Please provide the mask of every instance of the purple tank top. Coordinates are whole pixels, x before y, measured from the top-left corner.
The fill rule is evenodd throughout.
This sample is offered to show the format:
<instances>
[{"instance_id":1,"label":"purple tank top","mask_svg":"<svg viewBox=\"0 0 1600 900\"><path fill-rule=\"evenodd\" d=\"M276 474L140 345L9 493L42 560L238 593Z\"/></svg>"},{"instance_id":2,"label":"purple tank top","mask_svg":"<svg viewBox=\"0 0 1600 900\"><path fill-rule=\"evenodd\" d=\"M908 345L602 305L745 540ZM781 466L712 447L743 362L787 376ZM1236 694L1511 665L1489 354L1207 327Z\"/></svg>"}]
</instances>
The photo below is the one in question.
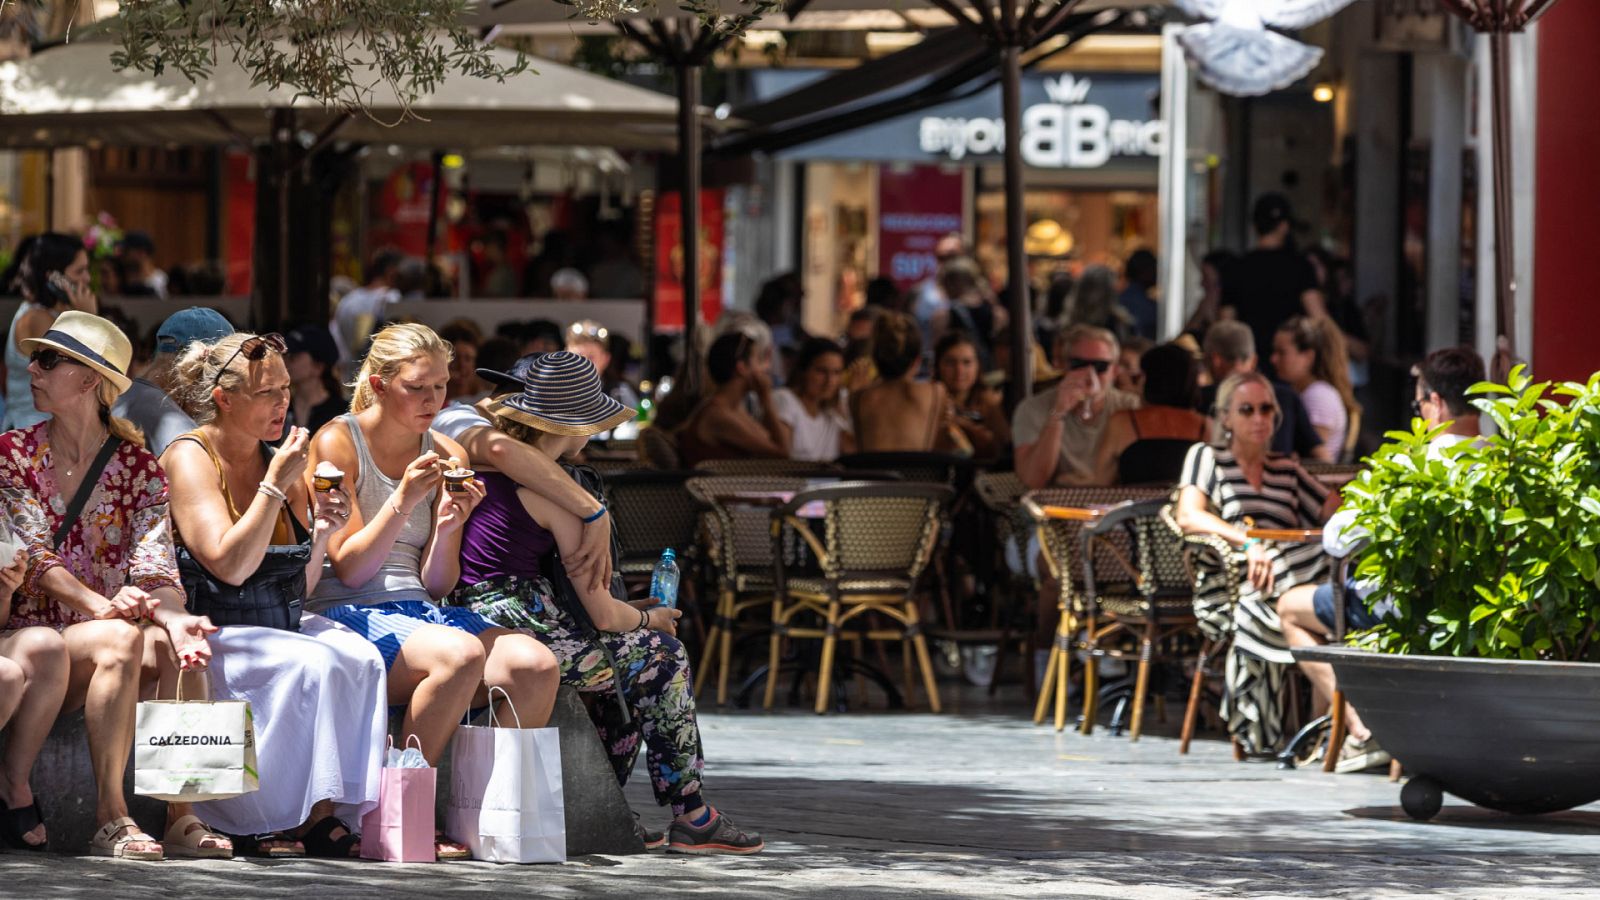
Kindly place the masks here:
<instances>
[{"instance_id":1,"label":"purple tank top","mask_svg":"<svg viewBox=\"0 0 1600 900\"><path fill-rule=\"evenodd\" d=\"M480 472L478 476L486 486L486 495L464 527L461 549L461 584L466 586L508 575L528 579L541 577L541 561L554 547L554 536L530 516L517 495L518 486L508 477L496 472Z\"/></svg>"}]
</instances>

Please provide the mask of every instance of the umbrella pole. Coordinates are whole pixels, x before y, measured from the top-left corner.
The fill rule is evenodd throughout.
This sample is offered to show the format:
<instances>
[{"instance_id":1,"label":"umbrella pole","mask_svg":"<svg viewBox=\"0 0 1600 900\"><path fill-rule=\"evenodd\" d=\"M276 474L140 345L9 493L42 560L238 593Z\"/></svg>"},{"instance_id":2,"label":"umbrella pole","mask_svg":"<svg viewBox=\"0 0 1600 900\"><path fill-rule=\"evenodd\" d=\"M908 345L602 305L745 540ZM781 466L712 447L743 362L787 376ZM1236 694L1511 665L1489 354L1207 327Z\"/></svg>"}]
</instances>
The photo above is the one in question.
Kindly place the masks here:
<instances>
[{"instance_id":1,"label":"umbrella pole","mask_svg":"<svg viewBox=\"0 0 1600 900\"><path fill-rule=\"evenodd\" d=\"M700 272L700 224L701 160L702 144L698 110L701 91L701 66L691 59L677 62L679 171L681 207L681 242L684 270L683 280L684 370L692 388L698 380L697 341L701 295Z\"/></svg>"},{"instance_id":2,"label":"umbrella pole","mask_svg":"<svg viewBox=\"0 0 1600 900\"><path fill-rule=\"evenodd\" d=\"M1004 125L1004 178L1007 264L1011 354L1008 376L1008 400L1012 408L1032 393L1032 339L1030 287L1025 249L1026 214L1024 204L1024 171L1021 153L1021 48L1013 41L1008 41L999 49L1002 74L1002 106ZM1002 3L1002 15L1014 22L1016 14L1014 3Z\"/></svg>"},{"instance_id":3,"label":"umbrella pole","mask_svg":"<svg viewBox=\"0 0 1600 900\"><path fill-rule=\"evenodd\" d=\"M1491 76L1491 114L1494 212L1493 229L1495 244L1496 291L1499 322L1498 332L1506 338L1511 355L1515 355L1516 274L1515 270L1511 144L1509 63L1510 33L1498 29L1489 33Z\"/></svg>"}]
</instances>

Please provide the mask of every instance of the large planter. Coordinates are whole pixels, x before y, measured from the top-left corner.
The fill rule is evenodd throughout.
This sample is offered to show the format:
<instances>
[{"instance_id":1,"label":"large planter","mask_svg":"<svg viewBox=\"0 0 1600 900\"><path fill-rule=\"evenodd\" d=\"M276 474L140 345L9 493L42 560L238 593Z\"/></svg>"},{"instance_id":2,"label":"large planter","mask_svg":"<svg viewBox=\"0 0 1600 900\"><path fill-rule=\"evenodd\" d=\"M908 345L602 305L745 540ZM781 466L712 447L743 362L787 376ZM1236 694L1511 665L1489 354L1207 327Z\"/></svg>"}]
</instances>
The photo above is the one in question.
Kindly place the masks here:
<instances>
[{"instance_id":1,"label":"large planter","mask_svg":"<svg viewBox=\"0 0 1600 900\"><path fill-rule=\"evenodd\" d=\"M1416 819L1430 819L1441 806L1440 788L1478 805L1511 813L1530 814L1563 810L1600 800L1600 664L1539 662L1379 654L1341 647L1296 648L1296 658L1332 664L1340 687L1377 739L1413 776L1402 792L1402 806Z\"/></svg>"}]
</instances>

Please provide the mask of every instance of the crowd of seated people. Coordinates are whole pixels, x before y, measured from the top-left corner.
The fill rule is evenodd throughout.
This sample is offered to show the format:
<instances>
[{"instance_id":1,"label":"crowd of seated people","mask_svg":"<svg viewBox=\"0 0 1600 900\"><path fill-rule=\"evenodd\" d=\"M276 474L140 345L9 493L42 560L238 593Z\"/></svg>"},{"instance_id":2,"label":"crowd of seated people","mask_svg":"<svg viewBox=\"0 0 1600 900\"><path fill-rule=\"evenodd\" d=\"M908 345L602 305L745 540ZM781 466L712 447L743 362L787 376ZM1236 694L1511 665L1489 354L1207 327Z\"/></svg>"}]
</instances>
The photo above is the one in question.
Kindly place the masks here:
<instances>
[{"instance_id":1,"label":"crowd of seated people","mask_svg":"<svg viewBox=\"0 0 1600 900\"><path fill-rule=\"evenodd\" d=\"M641 744L658 802L672 810L670 829L635 826L646 844L686 853L752 853L764 848L760 835L738 827L704 798L702 749L686 654L675 638L677 610L618 600L612 591L611 522L602 502L559 465L594 436L633 418L635 411L609 395L594 364L576 353L548 352L471 374L491 389L467 392L450 342L420 324L391 324L374 333L343 412L314 429L297 423L337 395L317 338L241 333L196 309L178 312L160 330L160 354L138 384L168 403L137 403L130 411L164 442L157 456L140 426L114 411L131 388L132 343L111 321L68 308L18 344L39 422L0 435L0 493L5 527L24 547L0 565L0 844L26 850L50 848L49 805L31 791L34 762L59 716L83 709L92 766L96 832L90 851L119 859L355 856L361 817L376 806L390 707L404 709L399 733L418 736L425 759L438 765L464 715L490 704L489 687L524 728L545 726L559 685L623 697L629 715L614 701L594 704L597 726L620 783L628 780ZM131 818L123 784L140 699L176 698L181 680L195 694L250 702L258 746L260 790L229 799L169 805L159 840ZM268 577L293 587L304 612L289 626L217 624L204 614L192 572L235 587ZM467 857L463 836L440 833L435 848L440 860ZM318 490L317 471L337 471L342 480ZM550 587L557 576L576 586L570 597Z\"/></svg>"}]
</instances>

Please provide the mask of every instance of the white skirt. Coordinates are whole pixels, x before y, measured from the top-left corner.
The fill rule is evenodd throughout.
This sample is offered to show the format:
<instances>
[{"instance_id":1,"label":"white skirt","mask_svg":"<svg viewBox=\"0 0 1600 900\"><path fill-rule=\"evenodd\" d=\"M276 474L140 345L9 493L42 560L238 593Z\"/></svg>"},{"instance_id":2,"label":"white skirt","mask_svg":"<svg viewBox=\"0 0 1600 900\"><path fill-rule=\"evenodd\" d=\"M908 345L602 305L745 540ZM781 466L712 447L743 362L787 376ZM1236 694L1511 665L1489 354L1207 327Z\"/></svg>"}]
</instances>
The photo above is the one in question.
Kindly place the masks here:
<instances>
[{"instance_id":1,"label":"white skirt","mask_svg":"<svg viewBox=\"0 0 1600 900\"><path fill-rule=\"evenodd\" d=\"M210 669L213 699L249 701L253 712L260 790L233 798L196 804L196 814L217 831L242 835L272 833L295 828L305 822L315 802L333 800L337 816L358 832L362 816L377 806L382 748L387 731L386 672L378 648L351 630L319 615L304 614L299 633L252 626L227 626L209 638L213 653Z\"/></svg>"}]
</instances>

